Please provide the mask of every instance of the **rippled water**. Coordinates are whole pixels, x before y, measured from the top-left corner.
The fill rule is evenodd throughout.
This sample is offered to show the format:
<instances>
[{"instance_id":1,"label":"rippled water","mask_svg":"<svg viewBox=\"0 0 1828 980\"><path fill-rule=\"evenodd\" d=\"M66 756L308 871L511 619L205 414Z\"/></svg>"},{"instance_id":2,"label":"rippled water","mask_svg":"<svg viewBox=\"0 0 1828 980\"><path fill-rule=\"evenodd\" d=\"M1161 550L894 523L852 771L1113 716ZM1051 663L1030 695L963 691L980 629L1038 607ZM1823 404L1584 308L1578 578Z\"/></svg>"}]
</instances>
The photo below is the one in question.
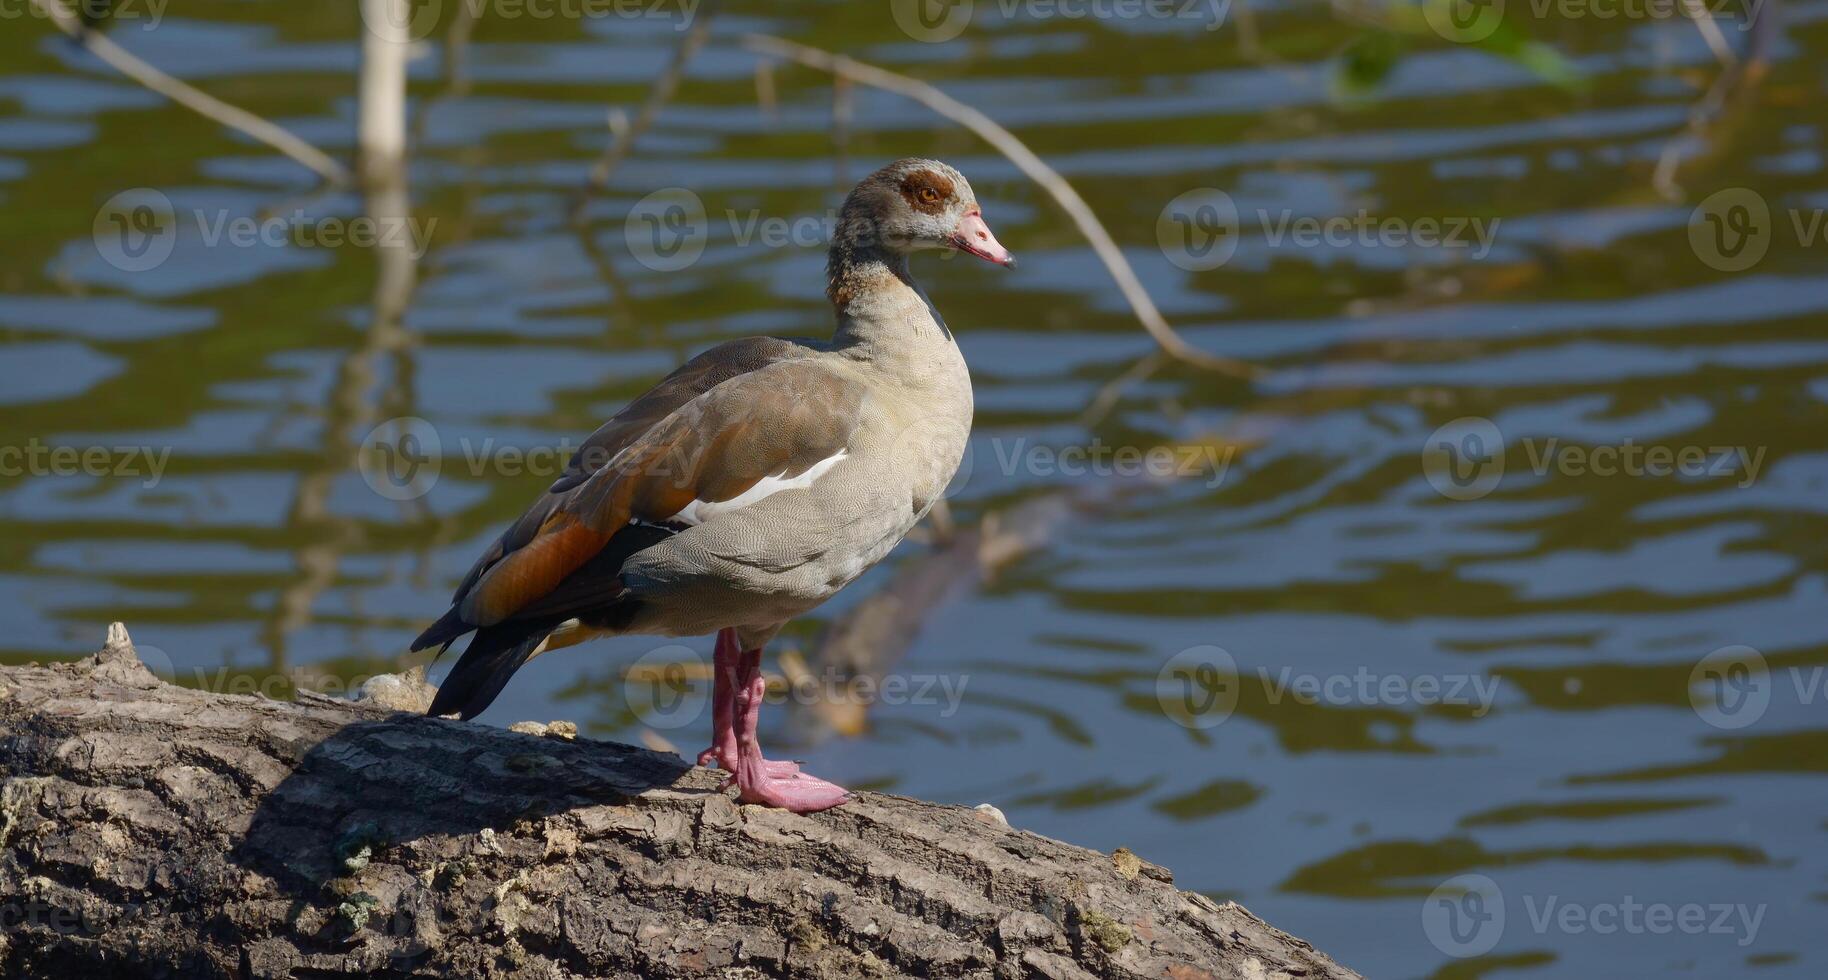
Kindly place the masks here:
<instances>
[{"instance_id":1,"label":"rippled water","mask_svg":"<svg viewBox=\"0 0 1828 980\"><path fill-rule=\"evenodd\" d=\"M574 230L568 212L618 105L633 112L679 37L677 20L481 18L456 90L435 44L414 63L413 218L430 236L401 334L388 329L377 249L210 238L211 222L302 209L312 223L362 214L359 196L319 194L298 165L149 96L29 18L0 25L0 444L19 449L0 481L0 647L9 661L79 656L120 618L187 683L333 686L396 663L476 553L547 482L535 449L577 439L687 355L731 336L826 331L820 249L748 235L752 217L817 229L850 181L881 160L939 155L970 175L1019 271L926 257L916 265L972 362L979 400L974 455L950 507L967 534L987 512L1047 533L979 584L916 542L781 640L817 671L832 619L888 589L941 593L894 670L910 686L850 737L809 738L820 712L774 708L775 740L833 779L941 800L997 803L1019 827L1171 864L1183 886L1235 899L1372 976L1821 975L1828 884L1828 343L1822 104L1826 4L1787 3L1768 76L1736 98L1678 173L1679 200L1653 191L1653 169L1717 70L1700 34L1686 21L1523 17L1517 28L1561 53L1560 68L1533 70L1486 47L1366 39L1365 26L1312 4L1257 4L1248 34L1181 22L1014 16L987 2L961 40L918 44L874 3L730 4L671 104ZM352 5L198 2L113 31L126 48L345 157L351 150L359 24ZM759 29L844 51L933 81L1012 128L1077 185L1190 342L1267 368L1254 383L1171 363L1111 390L1152 348L1072 224L1044 194L973 137L892 95L854 91L847 135L834 139L830 80L800 68L773 72L774 105L757 105L756 60L736 39ZM593 734L698 747L709 721L645 696L623 676L709 653L631 637L541 659L521 674L485 720L572 718ZM687 269L657 273L630 252L626 217L650 191L689 188L709 212L709 248ZM443 466L423 497L376 493L351 462L371 427L404 416L438 437ZM1163 251L1164 207L1202 187L1225 190L1243 219L1235 256L1212 270ZM1484 248L1277 238L1285 218L1356 218L1479 223L1493 233ZM136 188L168 199L179 229L169 257L145 270L97 245L106 200ZM1167 447L1195 465L1168 479L1073 473L1052 450ZM1769 208L1764 258L1740 270L1707 243L1748 228L1735 200L1696 215L1708 195L1741 186ZM108 476L56 474L53 447L106 447ZM1606 473L1611 456L1645 465L1688 459L1684 473ZM1386 76L1364 89L1341 66L1393 57Z\"/></svg>"}]
</instances>

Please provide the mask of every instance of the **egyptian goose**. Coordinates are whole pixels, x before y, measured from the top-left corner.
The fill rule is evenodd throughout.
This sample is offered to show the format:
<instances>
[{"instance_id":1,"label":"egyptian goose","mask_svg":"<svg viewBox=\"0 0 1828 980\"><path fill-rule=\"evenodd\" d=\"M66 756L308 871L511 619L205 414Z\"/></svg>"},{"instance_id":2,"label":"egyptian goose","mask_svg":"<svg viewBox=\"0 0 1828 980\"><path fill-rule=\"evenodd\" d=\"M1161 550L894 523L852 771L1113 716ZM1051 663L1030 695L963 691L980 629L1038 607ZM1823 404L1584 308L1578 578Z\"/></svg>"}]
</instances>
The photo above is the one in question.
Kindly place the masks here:
<instances>
[{"instance_id":1,"label":"egyptian goose","mask_svg":"<svg viewBox=\"0 0 1828 980\"><path fill-rule=\"evenodd\" d=\"M544 495L480 557L456 591L450 609L412 644L415 651L476 634L438 692L428 714L472 717L487 708L516 670L537 655L604 635L691 636L716 632L712 744L697 761L729 770L741 800L810 813L843 803L848 791L763 755L755 734L765 685L760 673L761 649L788 621L816 607L886 555L937 501L960 463L972 421L973 399L968 370L946 324L909 271L909 254L922 249L956 249L1006 267L1016 263L987 227L968 181L951 166L932 160L906 158L860 181L842 207L829 252L827 292L838 322L830 342L755 337L723 343L688 361L592 434Z\"/></svg>"}]
</instances>

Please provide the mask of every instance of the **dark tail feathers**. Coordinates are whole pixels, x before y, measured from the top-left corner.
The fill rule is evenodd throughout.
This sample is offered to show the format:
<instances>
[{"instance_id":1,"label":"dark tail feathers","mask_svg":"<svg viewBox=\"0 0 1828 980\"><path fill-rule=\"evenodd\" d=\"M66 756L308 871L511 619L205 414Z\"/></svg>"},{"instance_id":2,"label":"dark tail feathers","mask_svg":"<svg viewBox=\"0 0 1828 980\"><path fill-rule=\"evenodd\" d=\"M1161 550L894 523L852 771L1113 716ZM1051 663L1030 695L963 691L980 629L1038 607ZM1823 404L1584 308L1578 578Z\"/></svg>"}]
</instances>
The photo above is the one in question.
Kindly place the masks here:
<instances>
[{"instance_id":1,"label":"dark tail feathers","mask_svg":"<svg viewBox=\"0 0 1828 980\"><path fill-rule=\"evenodd\" d=\"M485 710L499 694L513 674L531 658L535 649L562 620L519 620L480 629L440 687L427 714L433 716L443 716L455 713L467 721ZM418 644L449 643L451 639L436 637L428 641L423 635ZM425 636L432 636L440 627L435 624Z\"/></svg>"},{"instance_id":2,"label":"dark tail feathers","mask_svg":"<svg viewBox=\"0 0 1828 980\"><path fill-rule=\"evenodd\" d=\"M436 645L446 649L458 638L476 628L462 620L455 603L442 617L427 628L412 644L410 648L413 653Z\"/></svg>"}]
</instances>

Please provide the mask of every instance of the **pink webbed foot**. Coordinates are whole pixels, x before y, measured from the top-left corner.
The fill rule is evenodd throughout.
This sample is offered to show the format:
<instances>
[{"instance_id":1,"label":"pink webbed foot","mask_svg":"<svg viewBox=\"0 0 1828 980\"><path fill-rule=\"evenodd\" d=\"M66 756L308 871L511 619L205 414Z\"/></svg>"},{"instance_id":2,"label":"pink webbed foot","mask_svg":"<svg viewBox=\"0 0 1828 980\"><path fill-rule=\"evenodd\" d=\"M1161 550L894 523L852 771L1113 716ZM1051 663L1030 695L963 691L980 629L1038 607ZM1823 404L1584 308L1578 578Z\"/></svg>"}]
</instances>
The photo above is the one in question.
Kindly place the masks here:
<instances>
[{"instance_id":1,"label":"pink webbed foot","mask_svg":"<svg viewBox=\"0 0 1828 980\"><path fill-rule=\"evenodd\" d=\"M853 798L849 791L838 785L802 773L791 777L783 778L765 776L751 786L741 786L741 776L738 777L740 802L760 804L788 810L795 813L814 813L838 806Z\"/></svg>"},{"instance_id":2,"label":"pink webbed foot","mask_svg":"<svg viewBox=\"0 0 1828 980\"><path fill-rule=\"evenodd\" d=\"M767 774L772 777L783 778L793 776L801 771L798 762L786 760L763 760ZM709 768L715 766L734 773L736 763L725 764L716 748L712 747L701 752L696 764L701 767ZM724 783L724 789L735 784L735 777L733 776Z\"/></svg>"},{"instance_id":3,"label":"pink webbed foot","mask_svg":"<svg viewBox=\"0 0 1828 980\"><path fill-rule=\"evenodd\" d=\"M817 812L837 806L851 799L851 794L841 786L803 773L792 763L771 762L763 757L756 736L759 708L765 693L765 682L756 676L737 696L738 738L738 757L731 781L739 788L739 801L777 807L797 813Z\"/></svg>"}]
</instances>

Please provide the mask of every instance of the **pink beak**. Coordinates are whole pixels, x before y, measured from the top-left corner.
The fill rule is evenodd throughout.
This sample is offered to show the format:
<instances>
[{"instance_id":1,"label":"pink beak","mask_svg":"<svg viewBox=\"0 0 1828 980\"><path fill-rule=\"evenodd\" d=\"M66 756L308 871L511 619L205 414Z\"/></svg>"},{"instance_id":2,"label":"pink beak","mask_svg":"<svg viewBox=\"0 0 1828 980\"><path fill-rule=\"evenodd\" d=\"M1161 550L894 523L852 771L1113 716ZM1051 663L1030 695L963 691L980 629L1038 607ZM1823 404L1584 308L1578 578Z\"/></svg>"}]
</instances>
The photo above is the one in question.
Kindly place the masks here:
<instances>
[{"instance_id":1,"label":"pink beak","mask_svg":"<svg viewBox=\"0 0 1828 980\"><path fill-rule=\"evenodd\" d=\"M999 243L984 220L980 211L972 210L961 219L951 241L954 247L964 252L1005 267L1013 267L1017 264L1015 259L1004 246Z\"/></svg>"}]
</instances>

